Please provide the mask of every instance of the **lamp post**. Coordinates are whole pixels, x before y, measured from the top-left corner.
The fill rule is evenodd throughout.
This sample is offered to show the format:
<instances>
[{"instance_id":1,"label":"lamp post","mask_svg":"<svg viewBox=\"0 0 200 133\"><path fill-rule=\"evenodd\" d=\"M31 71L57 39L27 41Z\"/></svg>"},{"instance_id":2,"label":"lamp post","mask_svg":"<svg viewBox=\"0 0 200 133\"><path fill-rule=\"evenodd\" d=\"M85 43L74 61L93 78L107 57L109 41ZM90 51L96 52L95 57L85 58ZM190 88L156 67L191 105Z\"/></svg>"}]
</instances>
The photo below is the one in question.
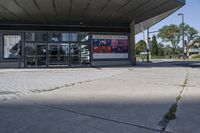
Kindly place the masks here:
<instances>
[{"instance_id":1,"label":"lamp post","mask_svg":"<svg viewBox=\"0 0 200 133\"><path fill-rule=\"evenodd\" d=\"M146 43L147 47L147 62L149 62L149 61L150 52L149 54L150 50L149 42L150 44L149 39L149 27L147 30L147 45Z\"/></svg>"},{"instance_id":2,"label":"lamp post","mask_svg":"<svg viewBox=\"0 0 200 133\"><path fill-rule=\"evenodd\" d=\"M148 39L149 33L149 29L147 29L147 40L145 37L145 32L143 30L142 34L143 32L143 39L146 43L146 51L147 57L146 55L147 59L147 62L149 62L149 43Z\"/></svg>"},{"instance_id":3,"label":"lamp post","mask_svg":"<svg viewBox=\"0 0 200 133\"><path fill-rule=\"evenodd\" d=\"M177 15L182 17L182 38L183 52L183 57L185 60L185 46L184 33L184 14L182 13L180 13Z\"/></svg>"},{"instance_id":4,"label":"lamp post","mask_svg":"<svg viewBox=\"0 0 200 133\"><path fill-rule=\"evenodd\" d=\"M160 31L150 31L150 28L148 28L147 31L147 62L149 62L150 50L150 34L158 33Z\"/></svg>"}]
</instances>

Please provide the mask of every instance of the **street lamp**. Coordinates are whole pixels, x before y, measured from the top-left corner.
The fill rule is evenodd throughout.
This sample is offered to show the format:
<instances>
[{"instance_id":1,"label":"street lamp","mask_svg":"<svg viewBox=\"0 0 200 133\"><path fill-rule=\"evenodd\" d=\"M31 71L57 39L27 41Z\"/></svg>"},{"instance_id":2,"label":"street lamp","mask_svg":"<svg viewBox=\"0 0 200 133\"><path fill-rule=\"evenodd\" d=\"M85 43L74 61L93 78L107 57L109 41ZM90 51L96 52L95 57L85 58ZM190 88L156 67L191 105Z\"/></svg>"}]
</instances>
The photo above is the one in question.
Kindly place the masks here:
<instances>
[{"instance_id":1,"label":"street lamp","mask_svg":"<svg viewBox=\"0 0 200 133\"><path fill-rule=\"evenodd\" d=\"M143 30L143 39L146 43L146 48L147 58L147 62L149 62L149 27L147 30L147 39L145 39L145 32Z\"/></svg>"},{"instance_id":2,"label":"street lamp","mask_svg":"<svg viewBox=\"0 0 200 133\"><path fill-rule=\"evenodd\" d=\"M185 60L185 46L184 33L184 14L182 13L180 13L177 15L182 17L182 38L183 52L183 57Z\"/></svg>"}]
</instances>

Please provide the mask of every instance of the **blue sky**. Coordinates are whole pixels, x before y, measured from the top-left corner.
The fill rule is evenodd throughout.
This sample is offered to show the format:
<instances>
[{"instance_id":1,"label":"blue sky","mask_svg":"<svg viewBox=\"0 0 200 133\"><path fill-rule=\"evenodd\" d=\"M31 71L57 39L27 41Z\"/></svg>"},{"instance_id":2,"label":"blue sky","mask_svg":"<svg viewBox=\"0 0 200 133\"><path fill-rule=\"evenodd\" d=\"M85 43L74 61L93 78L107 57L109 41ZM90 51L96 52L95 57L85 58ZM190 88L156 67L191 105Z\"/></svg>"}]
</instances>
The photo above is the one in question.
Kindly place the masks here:
<instances>
[{"instance_id":1,"label":"blue sky","mask_svg":"<svg viewBox=\"0 0 200 133\"><path fill-rule=\"evenodd\" d=\"M200 0L186 0L186 5L168 17L157 24L150 28L150 31L156 31L165 25L176 24L180 24L181 22L181 17L176 14L181 13L183 13L185 17L185 23L186 23L198 30L200 33ZM138 33L140 34L136 35L136 42L142 39L143 39L143 37L142 33Z\"/></svg>"}]
</instances>

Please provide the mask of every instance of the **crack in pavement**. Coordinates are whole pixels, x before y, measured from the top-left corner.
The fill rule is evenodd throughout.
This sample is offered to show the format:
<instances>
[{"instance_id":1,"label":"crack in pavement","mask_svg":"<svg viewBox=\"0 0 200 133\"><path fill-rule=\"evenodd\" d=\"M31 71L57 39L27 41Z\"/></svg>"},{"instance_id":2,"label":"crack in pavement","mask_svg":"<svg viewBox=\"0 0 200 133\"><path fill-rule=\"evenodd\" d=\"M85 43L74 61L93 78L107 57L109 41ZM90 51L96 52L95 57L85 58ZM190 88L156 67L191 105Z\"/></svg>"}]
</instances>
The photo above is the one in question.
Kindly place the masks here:
<instances>
[{"instance_id":1,"label":"crack in pavement","mask_svg":"<svg viewBox=\"0 0 200 133\"><path fill-rule=\"evenodd\" d=\"M172 105L169 110L164 116L162 120L160 121L158 125L162 128L161 129L160 133L166 133L166 130L170 122L171 121L176 119L177 118L176 115L177 110L178 106L178 104L182 98L186 87L188 86L188 82L189 72L188 67L186 67L186 76L184 81L182 85L181 86L182 88L179 95L176 97L176 102L173 104Z\"/></svg>"},{"instance_id":2,"label":"crack in pavement","mask_svg":"<svg viewBox=\"0 0 200 133\"><path fill-rule=\"evenodd\" d=\"M61 107L51 105L47 105L38 103L34 103L41 106L46 107L57 110L62 111L63 111L79 115L84 116L85 116L96 119L104 121L107 121L123 125L125 125L137 127L143 129L145 129L151 131L160 132L161 130L154 128L149 127L142 125L136 124L129 122L119 120L115 119L107 118L102 116L96 115L90 113L86 113L79 111L77 111ZM171 133L173 132L167 131L165 132L167 133Z\"/></svg>"},{"instance_id":3,"label":"crack in pavement","mask_svg":"<svg viewBox=\"0 0 200 133\"><path fill-rule=\"evenodd\" d=\"M78 84L86 83L94 81L92 80L84 80L86 81L74 82L76 83L64 84L66 85L58 86L53 88L47 89L45 89L41 90L43 89L39 90L37 89L31 90L31 92L36 93L48 92L53 91L64 88L74 86Z\"/></svg>"}]
</instances>

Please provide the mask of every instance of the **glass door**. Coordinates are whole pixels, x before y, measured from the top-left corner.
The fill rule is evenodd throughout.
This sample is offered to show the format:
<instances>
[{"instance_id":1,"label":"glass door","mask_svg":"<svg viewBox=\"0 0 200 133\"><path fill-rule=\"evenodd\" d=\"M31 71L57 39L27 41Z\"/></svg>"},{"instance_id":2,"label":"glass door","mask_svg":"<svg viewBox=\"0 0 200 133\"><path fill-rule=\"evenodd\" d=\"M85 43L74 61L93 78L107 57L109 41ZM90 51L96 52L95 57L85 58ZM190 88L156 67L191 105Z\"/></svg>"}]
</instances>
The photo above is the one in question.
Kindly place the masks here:
<instances>
[{"instance_id":1,"label":"glass door","mask_svg":"<svg viewBox=\"0 0 200 133\"><path fill-rule=\"evenodd\" d=\"M70 59L71 63L72 66L76 65L80 65L81 57L80 58L81 54L81 50L79 49L81 49L79 44L77 43L71 43L70 48L70 58L71 60Z\"/></svg>"},{"instance_id":2,"label":"glass door","mask_svg":"<svg viewBox=\"0 0 200 133\"><path fill-rule=\"evenodd\" d=\"M25 48L26 62L26 67L35 67L36 65L36 51L34 43L27 43L25 44Z\"/></svg>"},{"instance_id":3,"label":"glass door","mask_svg":"<svg viewBox=\"0 0 200 133\"><path fill-rule=\"evenodd\" d=\"M36 58L37 66L40 67L46 67L47 65L47 48L46 44L38 44L36 45L37 53L37 60Z\"/></svg>"},{"instance_id":4,"label":"glass door","mask_svg":"<svg viewBox=\"0 0 200 133\"><path fill-rule=\"evenodd\" d=\"M55 66L59 65L59 45L55 44L49 44L49 66Z\"/></svg>"},{"instance_id":5,"label":"glass door","mask_svg":"<svg viewBox=\"0 0 200 133\"><path fill-rule=\"evenodd\" d=\"M69 65L69 44L61 44L59 47L59 55L60 65L63 66Z\"/></svg>"},{"instance_id":6,"label":"glass door","mask_svg":"<svg viewBox=\"0 0 200 133\"><path fill-rule=\"evenodd\" d=\"M68 66L69 64L69 44L58 44L54 43L56 44L49 44L49 66L55 66L53 67L60 66Z\"/></svg>"},{"instance_id":7,"label":"glass door","mask_svg":"<svg viewBox=\"0 0 200 133\"><path fill-rule=\"evenodd\" d=\"M81 65L86 65L86 66L90 65L90 51L89 44L81 44Z\"/></svg>"}]
</instances>

